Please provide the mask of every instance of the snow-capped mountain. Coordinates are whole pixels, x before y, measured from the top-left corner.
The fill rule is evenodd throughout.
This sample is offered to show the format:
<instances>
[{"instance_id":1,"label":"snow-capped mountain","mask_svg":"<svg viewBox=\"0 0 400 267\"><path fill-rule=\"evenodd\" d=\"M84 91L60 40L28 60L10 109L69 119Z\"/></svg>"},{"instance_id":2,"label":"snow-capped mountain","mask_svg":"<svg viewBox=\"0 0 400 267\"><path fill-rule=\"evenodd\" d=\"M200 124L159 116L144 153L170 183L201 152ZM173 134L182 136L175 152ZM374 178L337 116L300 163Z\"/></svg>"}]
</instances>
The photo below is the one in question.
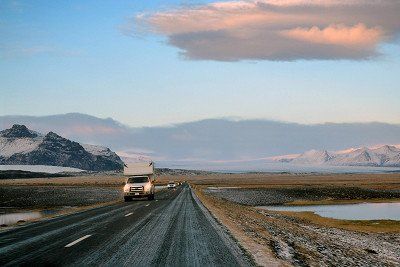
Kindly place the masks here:
<instances>
[{"instance_id":1,"label":"snow-capped mountain","mask_svg":"<svg viewBox=\"0 0 400 267\"><path fill-rule=\"evenodd\" d=\"M45 135L29 130L25 125L14 125L10 128L0 132L0 165L46 165L68 167L78 168L83 170L98 171L107 171L122 170L123 166L122 160L113 152L107 148L98 146L81 144L67 139L60 136L55 133L50 132Z\"/></svg>"},{"instance_id":2,"label":"snow-capped mountain","mask_svg":"<svg viewBox=\"0 0 400 267\"><path fill-rule=\"evenodd\" d=\"M288 162L296 164L323 164L341 166L364 166L387 167L400 167L400 149L398 146L390 145L384 145L379 147L369 148L365 147L353 149L353 148L345 150L329 152L325 150L321 151L315 150L308 151L295 157L291 156L286 158L285 156L276 157L279 162Z\"/></svg>"}]
</instances>

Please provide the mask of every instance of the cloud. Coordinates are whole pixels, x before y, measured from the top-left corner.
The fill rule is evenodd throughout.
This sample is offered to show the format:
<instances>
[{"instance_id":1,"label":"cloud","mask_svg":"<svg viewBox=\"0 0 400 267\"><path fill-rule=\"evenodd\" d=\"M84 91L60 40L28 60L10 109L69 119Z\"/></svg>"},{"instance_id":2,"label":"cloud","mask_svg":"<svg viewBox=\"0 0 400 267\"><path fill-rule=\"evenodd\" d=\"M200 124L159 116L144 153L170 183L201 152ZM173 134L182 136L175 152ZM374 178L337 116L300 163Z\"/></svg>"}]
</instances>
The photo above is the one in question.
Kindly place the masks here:
<instances>
[{"instance_id":1,"label":"cloud","mask_svg":"<svg viewBox=\"0 0 400 267\"><path fill-rule=\"evenodd\" d=\"M214 119L178 124L166 127L156 127L130 128L110 119L102 119L82 114L66 114L40 117L24 116L0 116L0 130L9 128L14 124L25 124L28 128L43 133L53 131L71 139L83 143L96 144L108 147L129 162L133 158L150 157L154 160L172 161L170 166L178 167L182 165L172 165L173 161L191 161L237 162L249 159L260 159L276 155L283 155L303 152L312 149L338 150L347 147L370 146L376 144L400 144L400 124L370 123L335 123L315 124L311 125L262 120L238 120ZM81 130L83 125L100 131ZM192 138L175 138L188 135ZM248 163L244 164L249 167Z\"/></svg>"},{"instance_id":2,"label":"cloud","mask_svg":"<svg viewBox=\"0 0 400 267\"><path fill-rule=\"evenodd\" d=\"M169 44L179 48L183 56L189 59L227 61L250 60L283 60L287 61L302 59L339 59L362 60L379 55L379 45L393 41L400 31L400 21L397 16L400 12L400 0L350 0L346 1L332 0L270 0L248 1L241 1L219 2L164 11L138 14L127 25L124 29L125 34L135 34L139 31L166 36Z\"/></svg>"},{"instance_id":3,"label":"cloud","mask_svg":"<svg viewBox=\"0 0 400 267\"><path fill-rule=\"evenodd\" d=\"M347 27L344 25L332 25L328 27L321 29L315 26L311 28L298 28L287 30L281 32L282 35L294 39L312 43L327 44L346 46L355 46L374 47L377 43L383 39L383 33L381 29L377 27L373 28L368 28L363 24L359 24L352 27Z\"/></svg>"}]
</instances>

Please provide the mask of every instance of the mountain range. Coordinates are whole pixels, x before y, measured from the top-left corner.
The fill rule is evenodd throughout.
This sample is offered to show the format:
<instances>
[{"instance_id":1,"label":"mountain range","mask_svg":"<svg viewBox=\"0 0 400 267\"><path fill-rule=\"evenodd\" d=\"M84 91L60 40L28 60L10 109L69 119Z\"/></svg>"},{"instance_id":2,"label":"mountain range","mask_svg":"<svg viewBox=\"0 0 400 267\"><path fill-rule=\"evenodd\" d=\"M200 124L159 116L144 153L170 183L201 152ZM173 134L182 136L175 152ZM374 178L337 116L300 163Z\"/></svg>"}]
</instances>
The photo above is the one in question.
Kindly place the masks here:
<instances>
[{"instance_id":1,"label":"mountain range","mask_svg":"<svg viewBox=\"0 0 400 267\"><path fill-rule=\"evenodd\" d=\"M338 123L304 124L267 120L252 120L210 119L162 126L142 127L132 127L123 124L111 118L101 118L79 113L44 116L0 116L0 129L10 128L14 124L24 124L30 129L40 132L54 131L69 139L84 143L106 146L117 153L124 161L135 160L149 157L165 167L185 167L194 162L209 163L234 161L241 162L256 160L262 166L264 159L275 155L298 154L313 149L334 151L349 147L355 147L372 146L378 144L400 144L400 125L376 122L366 123Z\"/></svg>"},{"instance_id":2,"label":"mountain range","mask_svg":"<svg viewBox=\"0 0 400 267\"><path fill-rule=\"evenodd\" d=\"M365 147L348 149L340 151L312 150L306 152L299 155L293 155L276 157L275 160L282 162L289 162L294 164L313 165L323 165L346 166L359 166L382 167L400 167L400 146L388 145L379 146L371 148Z\"/></svg>"},{"instance_id":3,"label":"mountain range","mask_svg":"<svg viewBox=\"0 0 400 267\"><path fill-rule=\"evenodd\" d=\"M35 131L30 130L24 125L15 124L10 128L0 132L0 165L46 165L68 167L91 171L120 171L123 167L123 163L119 156L106 147L82 144L64 138L54 132L50 132L45 135Z\"/></svg>"}]
</instances>

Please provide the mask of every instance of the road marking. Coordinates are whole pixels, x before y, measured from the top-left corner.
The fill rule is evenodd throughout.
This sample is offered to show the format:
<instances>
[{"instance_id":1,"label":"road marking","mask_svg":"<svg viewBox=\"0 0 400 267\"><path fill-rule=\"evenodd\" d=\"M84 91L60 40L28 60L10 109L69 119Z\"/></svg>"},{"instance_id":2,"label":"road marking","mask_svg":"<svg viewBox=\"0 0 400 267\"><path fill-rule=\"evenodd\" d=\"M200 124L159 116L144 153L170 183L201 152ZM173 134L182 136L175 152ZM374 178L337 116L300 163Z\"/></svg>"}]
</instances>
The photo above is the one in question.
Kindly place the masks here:
<instances>
[{"instance_id":1,"label":"road marking","mask_svg":"<svg viewBox=\"0 0 400 267\"><path fill-rule=\"evenodd\" d=\"M146 207L150 205L151 204L148 204L144 206L146 206Z\"/></svg>"},{"instance_id":2,"label":"road marking","mask_svg":"<svg viewBox=\"0 0 400 267\"><path fill-rule=\"evenodd\" d=\"M65 246L67 248L72 246L84 240L85 239L86 239L92 235L86 235L70 243Z\"/></svg>"},{"instance_id":3,"label":"road marking","mask_svg":"<svg viewBox=\"0 0 400 267\"><path fill-rule=\"evenodd\" d=\"M159 200L154 200L157 202Z\"/></svg>"},{"instance_id":4,"label":"road marking","mask_svg":"<svg viewBox=\"0 0 400 267\"><path fill-rule=\"evenodd\" d=\"M132 212L127 214L124 216L127 217L133 214Z\"/></svg>"}]
</instances>

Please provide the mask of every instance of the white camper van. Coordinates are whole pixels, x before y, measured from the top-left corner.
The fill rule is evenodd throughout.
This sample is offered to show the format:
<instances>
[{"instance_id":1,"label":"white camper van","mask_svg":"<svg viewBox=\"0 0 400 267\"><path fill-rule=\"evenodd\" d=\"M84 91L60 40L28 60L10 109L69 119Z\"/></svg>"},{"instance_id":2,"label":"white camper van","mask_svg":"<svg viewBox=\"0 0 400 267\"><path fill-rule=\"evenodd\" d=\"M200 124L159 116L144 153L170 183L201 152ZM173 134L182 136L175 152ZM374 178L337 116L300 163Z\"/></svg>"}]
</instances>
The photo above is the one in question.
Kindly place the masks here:
<instances>
[{"instance_id":1,"label":"white camper van","mask_svg":"<svg viewBox=\"0 0 400 267\"><path fill-rule=\"evenodd\" d=\"M143 163L130 163L124 165L124 176L127 177L125 186L124 187L124 201L130 201L134 198L140 198L147 197L149 201L154 199L155 192L154 177L154 162L145 162Z\"/></svg>"}]
</instances>

